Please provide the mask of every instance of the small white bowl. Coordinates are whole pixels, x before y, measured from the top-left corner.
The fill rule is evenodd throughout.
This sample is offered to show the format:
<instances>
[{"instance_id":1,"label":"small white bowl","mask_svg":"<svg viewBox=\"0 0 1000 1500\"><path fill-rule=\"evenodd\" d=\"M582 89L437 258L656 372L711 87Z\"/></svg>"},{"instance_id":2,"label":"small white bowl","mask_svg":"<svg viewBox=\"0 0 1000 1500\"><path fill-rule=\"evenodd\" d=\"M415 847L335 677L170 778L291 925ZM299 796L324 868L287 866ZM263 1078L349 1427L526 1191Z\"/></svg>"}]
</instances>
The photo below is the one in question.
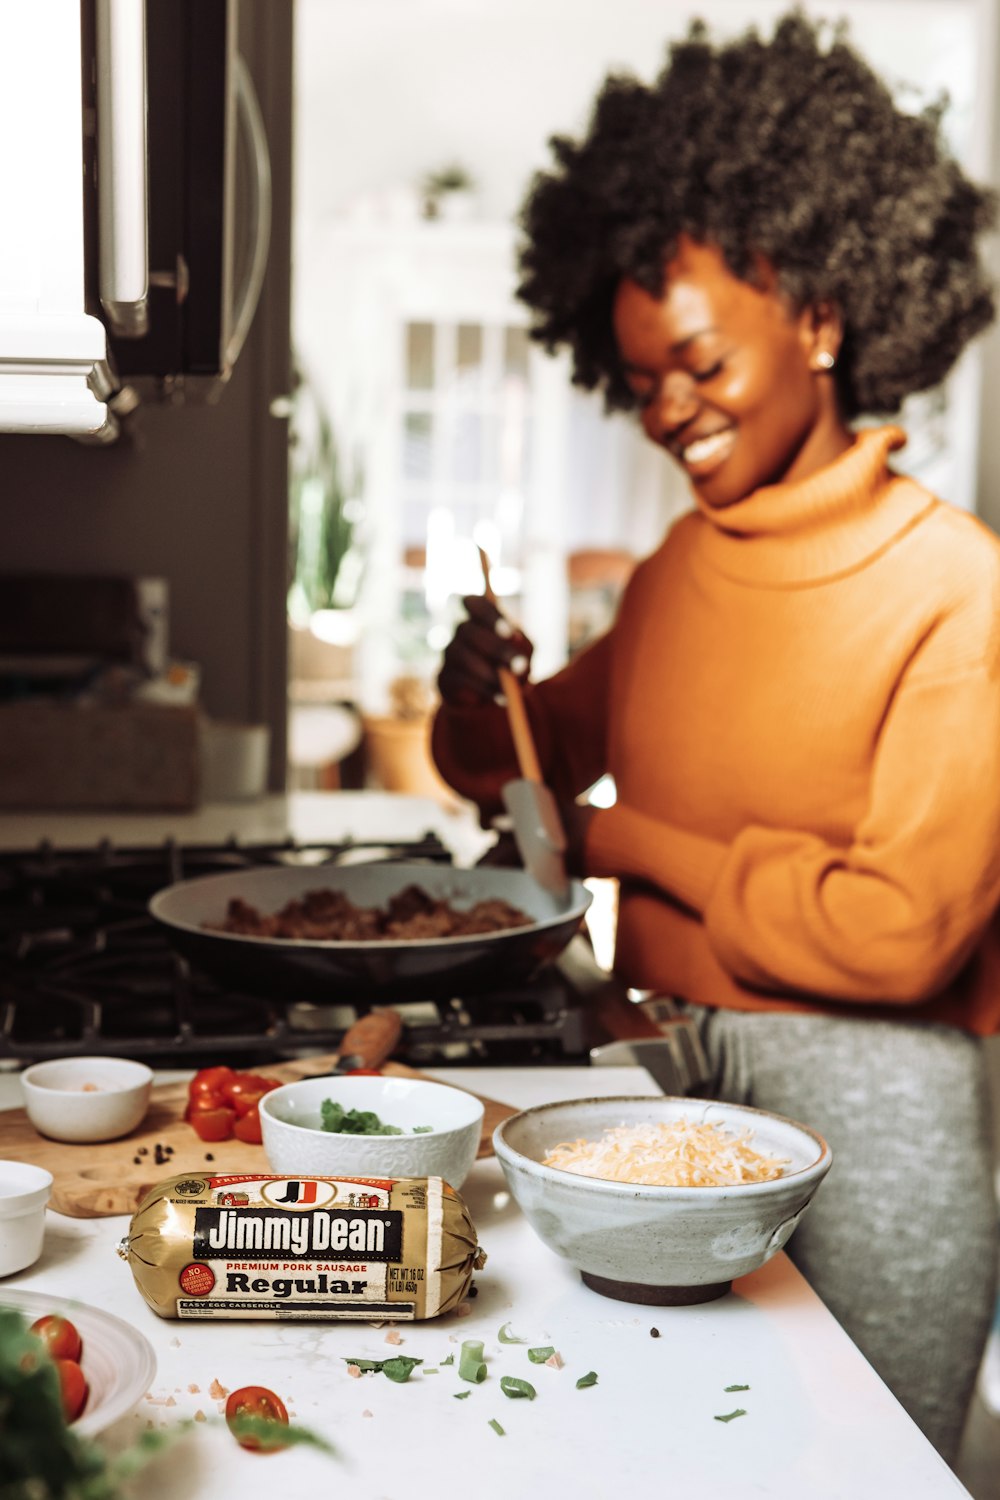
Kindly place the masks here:
<instances>
[{"instance_id":1,"label":"small white bowl","mask_svg":"<svg viewBox=\"0 0 1000 1500\"><path fill-rule=\"evenodd\" d=\"M25 1269L37 1260L41 1252L44 1234L45 1212L53 1181L52 1174L42 1167L11 1160L0 1160L0 1278Z\"/></svg>"},{"instance_id":2,"label":"small white bowl","mask_svg":"<svg viewBox=\"0 0 1000 1500\"><path fill-rule=\"evenodd\" d=\"M140 1124L148 1109L153 1073L144 1063L113 1057L90 1056L55 1059L34 1064L20 1074L26 1112L34 1128L47 1137L71 1143L94 1143L116 1139L129 1134Z\"/></svg>"},{"instance_id":3,"label":"small white bowl","mask_svg":"<svg viewBox=\"0 0 1000 1500\"><path fill-rule=\"evenodd\" d=\"M651 1305L684 1305L713 1300L729 1291L733 1280L760 1267L786 1244L830 1167L833 1155L823 1138L804 1125L752 1107L686 1097L598 1098L553 1103L529 1109L503 1121L493 1134L495 1152L513 1196L542 1241L578 1268L586 1285L606 1296ZM543 1159L558 1142L600 1139L606 1128L668 1123L681 1119L716 1124L737 1135L750 1129L753 1149L789 1160L783 1175L770 1181L718 1187L647 1186L590 1177L543 1165Z\"/></svg>"},{"instance_id":4,"label":"small white bowl","mask_svg":"<svg viewBox=\"0 0 1000 1500\"><path fill-rule=\"evenodd\" d=\"M287 1084L264 1095L259 1107L264 1149L273 1172L392 1178L440 1176L455 1189L461 1188L479 1149L484 1106L480 1100L456 1087L422 1080L390 1077L327 1076ZM348 1110L375 1111L382 1123L402 1127L402 1135L351 1135L322 1130L321 1105L329 1098ZM413 1134L414 1126L432 1126L431 1130Z\"/></svg>"}]
</instances>

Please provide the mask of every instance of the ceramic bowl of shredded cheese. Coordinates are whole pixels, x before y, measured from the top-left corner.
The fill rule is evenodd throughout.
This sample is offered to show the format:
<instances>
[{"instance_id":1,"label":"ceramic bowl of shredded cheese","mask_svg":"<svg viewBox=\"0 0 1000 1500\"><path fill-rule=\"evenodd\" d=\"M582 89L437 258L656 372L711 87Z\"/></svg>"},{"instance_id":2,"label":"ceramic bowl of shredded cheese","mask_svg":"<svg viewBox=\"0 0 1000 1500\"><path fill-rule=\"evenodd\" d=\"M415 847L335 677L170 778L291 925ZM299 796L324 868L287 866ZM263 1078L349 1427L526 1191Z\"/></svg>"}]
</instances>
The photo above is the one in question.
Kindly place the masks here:
<instances>
[{"instance_id":1,"label":"ceramic bowl of shredded cheese","mask_svg":"<svg viewBox=\"0 0 1000 1500\"><path fill-rule=\"evenodd\" d=\"M830 1167L833 1157L825 1140L805 1125L755 1108L693 1098L658 1096L649 1098L617 1097L558 1102L529 1109L504 1120L494 1133L494 1149L514 1198L541 1239L580 1270L583 1280L596 1291L623 1300L660 1305L702 1303L727 1293L734 1279L759 1268L785 1245Z\"/></svg>"}]
</instances>

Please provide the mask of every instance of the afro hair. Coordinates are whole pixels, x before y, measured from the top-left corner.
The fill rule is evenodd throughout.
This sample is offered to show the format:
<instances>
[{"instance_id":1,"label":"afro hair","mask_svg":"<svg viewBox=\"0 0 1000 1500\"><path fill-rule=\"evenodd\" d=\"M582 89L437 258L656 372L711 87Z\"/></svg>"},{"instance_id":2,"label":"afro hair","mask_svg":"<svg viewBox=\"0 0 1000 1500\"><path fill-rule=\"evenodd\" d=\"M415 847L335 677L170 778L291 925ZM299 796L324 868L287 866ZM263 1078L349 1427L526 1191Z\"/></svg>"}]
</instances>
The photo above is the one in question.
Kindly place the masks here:
<instances>
[{"instance_id":1,"label":"afro hair","mask_svg":"<svg viewBox=\"0 0 1000 1500\"><path fill-rule=\"evenodd\" d=\"M599 92L585 139L552 138L555 168L535 175L523 207L520 296L536 313L532 335L549 349L570 346L575 384L602 391L609 410L635 405L617 360L610 317L616 285L625 276L659 296L666 266L681 234L719 247L734 274L751 283L763 257L796 310L818 300L835 303L845 324L836 377L844 417L894 414L907 396L940 383L966 345L995 315L992 289L978 252L977 238L995 219L996 195L968 180L941 140L942 103L911 114L897 107L887 86L847 42L842 26L828 28L796 11L780 19L770 41L753 31L714 46L700 21L668 51L666 63L653 85L612 73Z\"/></svg>"}]
</instances>

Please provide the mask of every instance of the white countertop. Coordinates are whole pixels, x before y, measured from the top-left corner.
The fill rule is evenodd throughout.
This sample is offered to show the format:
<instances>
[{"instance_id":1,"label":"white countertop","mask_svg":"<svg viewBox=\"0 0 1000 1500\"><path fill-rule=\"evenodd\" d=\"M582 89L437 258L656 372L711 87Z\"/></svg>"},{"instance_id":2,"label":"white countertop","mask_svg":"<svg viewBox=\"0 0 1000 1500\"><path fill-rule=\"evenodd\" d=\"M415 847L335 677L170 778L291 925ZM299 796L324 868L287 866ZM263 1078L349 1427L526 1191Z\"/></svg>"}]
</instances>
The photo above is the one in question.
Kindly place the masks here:
<instances>
[{"instance_id":1,"label":"white countertop","mask_svg":"<svg viewBox=\"0 0 1000 1500\"><path fill-rule=\"evenodd\" d=\"M494 839L479 828L472 806L451 811L430 798L374 791L278 793L248 802L209 803L190 813L64 812L0 812L0 849L31 849L44 839L61 848L94 846L105 838L122 847L157 845L171 838L183 843L204 844L223 842L233 837L250 842L280 841L290 836L299 842L337 841L349 836L371 840L409 840L435 831L461 864L471 864Z\"/></svg>"},{"instance_id":2,"label":"white countertop","mask_svg":"<svg viewBox=\"0 0 1000 1500\"><path fill-rule=\"evenodd\" d=\"M42 1259L28 1272L6 1279L1 1286L78 1299L128 1319L152 1342L159 1366L151 1393L101 1439L112 1450L128 1445L148 1423L164 1427L199 1410L216 1418L208 1387L262 1384L279 1392L296 1420L328 1438L338 1451L333 1458L303 1447L265 1456L242 1452L218 1420L198 1425L144 1473L138 1488L145 1500L271 1500L277 1486L283 1494L350 1494L352 1500L437 1500L451 1492L498 1500L528 1495L602 1500L655 1488L684 1500L740 1500L751 1495L781 1500L930 1500L967 1494L783 1253L719 1301L694 1308L649 1308L605 1299L583 1285L576 1271L542 1245L509 1198L496 1161L476 1163L462 1191L489 1257L468 1315L400 1325L401 1348L385 1346L385 1329L368 1324L220 1323L193 1326L159 1319L144 1303L114 1248L128 1226L125 1218L78 1220L49 1213ZM599 1093L648 1094L650 1081L642 1069L433 1069L439 1076L517 1105ZM386 1358L392 1351L414 1356L439 1369L397 1386L379 1375L350 1378L344 1357ZM481 1386L467 1387L441 1361L467 1338L483 1339L490 1376ZM566 1365L560 1370L528 1365L522 1347L500 1345L497 1330L509 1320L514 1333L559 1349ZM539 1393L535 1401L510 1401L499 1390L499 1376L509 1373L529 1377ZM0 1078L0 1109L19 1103L17 1077ZM575 1378L593 1369L598 1385L577 1391ZM738 1405L747 1415L726 1424L713 1419ZM502 1423L506 1437L490 1430L490 1417ZM749 1385L747 1392L726 1394L729 1384ZM452 1400L458 1388L471 1390L469 1400Z\"/></svg>"}]
</instances>

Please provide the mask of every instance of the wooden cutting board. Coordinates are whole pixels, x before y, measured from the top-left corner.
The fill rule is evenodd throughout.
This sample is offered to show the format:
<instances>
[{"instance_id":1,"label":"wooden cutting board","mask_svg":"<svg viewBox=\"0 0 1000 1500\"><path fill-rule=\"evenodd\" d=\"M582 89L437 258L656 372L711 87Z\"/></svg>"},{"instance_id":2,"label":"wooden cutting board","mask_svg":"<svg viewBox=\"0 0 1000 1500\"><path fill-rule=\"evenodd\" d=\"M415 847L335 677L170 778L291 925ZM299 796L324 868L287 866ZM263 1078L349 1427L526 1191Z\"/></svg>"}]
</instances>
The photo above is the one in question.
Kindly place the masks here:
<instances>
[{"instance_id":1,"label":"wooden cutting board","mask_svg":"<svg viewBox=\"0 0 1000 1500\"><path fill-rule=\"evenodd\" d=\"M47 1139L36 1132L23 1109L0 1111L0 1157L39 1165L53 1173L54 1182L49 1207L67 1216L89 1218L131 1213L154 1184L180 1172L203 1173L209 1164L218 1172L244 1173L269 1170L262 1146L231 1140L219 1143L202 1143L182 1117L187 1098L186 1082L154 1086L148 1113L139 1128L128 1137L104 1143L75 1145ZM322 1072L335 1063L335 1058L313 1057L303 1060L259 1067L260 1073L288 1082ZM478 1157L492 1155L492 1135L496 1125L516 1112L515 1108L479 1095L485 1107ZM381 1069L386 1075L417 1078L425 1076L401 1063L385 1062Z\"/></svg>"}]
</instances>

